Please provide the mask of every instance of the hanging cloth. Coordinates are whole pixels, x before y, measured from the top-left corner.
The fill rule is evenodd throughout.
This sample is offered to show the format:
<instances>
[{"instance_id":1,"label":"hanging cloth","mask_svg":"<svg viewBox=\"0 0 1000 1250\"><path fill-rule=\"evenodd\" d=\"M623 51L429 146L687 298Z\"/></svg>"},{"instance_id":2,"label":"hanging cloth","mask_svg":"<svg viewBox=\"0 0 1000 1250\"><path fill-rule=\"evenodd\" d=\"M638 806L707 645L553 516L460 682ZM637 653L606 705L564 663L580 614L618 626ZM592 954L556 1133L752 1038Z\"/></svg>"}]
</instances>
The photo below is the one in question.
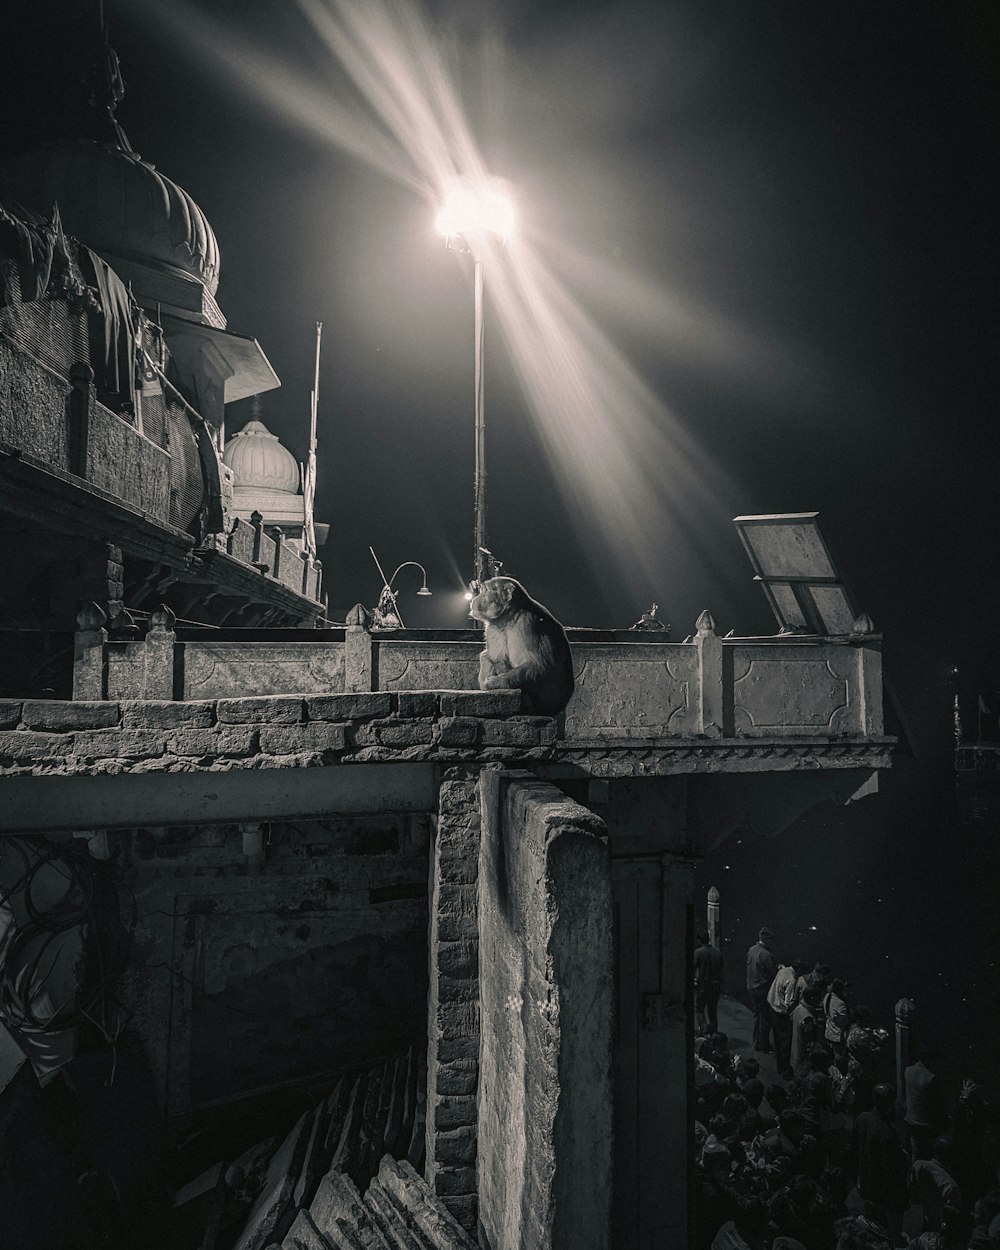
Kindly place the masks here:
<instances>
[{"instance_id":1,"label":"hanging cloth","mask_svg":"<svg viewBox=\"0 0 1000 1250\"><path fill-rule=\"evenodd\" d=\"M80 245L80 264L86 278L97 294L100 309L91 314L91 365L94 370L98 391L118 397L119 405L133 402L136 371L136 346L133 319L133 303L123 282L104 260L90 249Z\"/></svg>"}]
</instances>

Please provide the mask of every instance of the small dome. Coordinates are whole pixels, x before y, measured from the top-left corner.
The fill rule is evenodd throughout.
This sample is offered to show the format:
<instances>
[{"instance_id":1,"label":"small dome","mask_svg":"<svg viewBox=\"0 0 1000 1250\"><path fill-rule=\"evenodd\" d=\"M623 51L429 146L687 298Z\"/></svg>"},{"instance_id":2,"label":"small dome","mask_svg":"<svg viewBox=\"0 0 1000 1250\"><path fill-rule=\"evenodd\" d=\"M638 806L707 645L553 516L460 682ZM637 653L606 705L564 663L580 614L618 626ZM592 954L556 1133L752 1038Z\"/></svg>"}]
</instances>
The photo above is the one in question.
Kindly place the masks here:
<instances>
[{"instance_id":1,"label":"small dome","mask_svg":"<svg viewBox=\"0 0 1000 1250\"><path fill-rule=\"evenodd\" d=\"M3 190L25 206L45 214L57 202L64 231L103 256L120 258L181 271L201 281L213 295L218 287L219 248L210 224L192 197L134 153L113 145L83 141L48 146L6 161L0 173Z\"/></svg>"},{"instance_id":2,"label":"small dome","mask_svg":"<svg viewBox=\"0 0 1000 1250\"><path fill-rule=\"evenodd\" d=\"M266 427L260 420L252 419L227 442L223 455L223 462L234 471L234 489L245 488L275 490L296 495L299 487L299 467L294 457Z\"/></svg>"}]
</instances>

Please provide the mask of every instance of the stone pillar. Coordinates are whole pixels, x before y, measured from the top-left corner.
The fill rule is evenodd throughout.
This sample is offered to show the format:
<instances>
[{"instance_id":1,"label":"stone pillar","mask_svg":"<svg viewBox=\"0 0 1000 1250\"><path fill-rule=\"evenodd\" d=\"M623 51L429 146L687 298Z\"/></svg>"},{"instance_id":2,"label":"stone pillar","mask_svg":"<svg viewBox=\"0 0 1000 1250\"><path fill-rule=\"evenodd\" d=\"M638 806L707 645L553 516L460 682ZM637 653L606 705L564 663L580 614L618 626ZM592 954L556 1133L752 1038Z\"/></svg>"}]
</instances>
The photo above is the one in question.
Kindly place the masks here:
<instances>
[{"instance_id":1,"label":"stone pillar","mask_svg":"<svg viewBox=\"0 0 1000 1250\"><path fill-rule=\"evenodd\" d=\"M467 1231L475 1232L478 1210L476 1194L477 1102L480 1039L477 889L481 817L478 766L458 766L445 770L440 787L431 872L426 1133L426 1180Z\"/></svg>"},{"instance_id":2,"label":"stone pillar","mask_svg":"<svg viewBox=\"0 0 1000 1250\"><path fill-rule=\"evenodd\" d=\"M170 700L174 699L174 668L176 636L174 630L176 615L168 608L162 605L150 614L148 630L143 648L144 675L143 697L147 699Z\"/></svg>"},{"instance_id":3,"label":"stone pillar","mask_svg":"<svg viewBox=\"0 0 1000 1250\"><path fill-rule=\"evenodd\" d=\"M103 700L106 696L106 668L105 645L107 641L106 615L97 603L89 602L83 606L77 617L77 628L74 638L73 700Z\"/></svg>"},{"instance_id":4,"label":"stone pillar","mask_svg":"<svg viewBox=\"0 0 1000 1250\"><path fill-rule=\"evenodd\" d=\"M705 609L697 618L695 644L698 649L698 672L695 715L696 721L695 732L706 737L721 737L723 730L723 688L722 641L715 633L715 622L710 613Z\"/></svg>"},{"instance_id":5,"label":"stone pillar","mask_svg":"<svg viewBox=\"0 0 1000 1250\"><path fill-rule=\"evenodd\" d=\"M68 401L69 428L68 433L68 467L70 472L85 479L88 474L90 410L93 400L93 388L94 372L88 362L75 362L70 369L70 381L72 389Z\"/></svg>"},{"instance_id":6,"label":"stone pillar","mask_svg":"<svg viewBox=\"0 0 1000 1250\"><path fill-rule=\"evenodd\" d=\"M721 951L722 946L720 902L720 893L717 887L713 886L708 889L707 902L707 925L710 944Z\"/></svg>"},{"instance_id":7,"label":"stone pillar","mask_svg":"<svg viewBox=\"0 0 1000 1250\"><path fill-rule=\"evenodd\" d=\"M377 686L374 679L373 646L370 630L370 616L364 605L356 604L349 612L346 619L344 687L346 693L365 693L373 691Z\"/></svg>"},{"instance_id":8,"label":"stone pillar","mask_svg":"<svg viewBox=\"0 0 1000 1250\"><path fill-rule=\"evenodd\" d=\"M284 535L280 528L274 526L269 533L274 542L274 550L273 565L270 571L272 577L277 580L281 580L282 572L282 559L283 553Z\"/></svg>"},{"instance_id":9,"label":"stone pillar","mask_svg":"<svg viewBox=\"0 0 1000 1250\"><path fill-rule=\"evenodd\" d=\"M895 1046L897 1094L900 1100L905 1100L905 1069L910 1066L912 1043L911 1027L916 1010L914 1002L907 998L902 998L895 1005Z\"/></svg>"}]
</instances>

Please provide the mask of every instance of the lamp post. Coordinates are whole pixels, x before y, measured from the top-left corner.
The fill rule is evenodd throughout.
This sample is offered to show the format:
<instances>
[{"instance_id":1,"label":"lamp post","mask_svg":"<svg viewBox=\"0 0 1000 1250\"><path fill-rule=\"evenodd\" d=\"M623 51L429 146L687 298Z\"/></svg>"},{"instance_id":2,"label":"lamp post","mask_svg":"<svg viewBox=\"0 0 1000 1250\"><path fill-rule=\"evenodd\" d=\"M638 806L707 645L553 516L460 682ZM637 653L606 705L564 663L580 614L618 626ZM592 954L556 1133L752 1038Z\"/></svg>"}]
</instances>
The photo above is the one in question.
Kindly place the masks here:
<instances>
[{"instance_id":1,"label":"lamp post","mask_svg":"<svg viewBox=\"0 0 1000 1250\"><path fill-rule=\"evenodd\" d=\"M484 344L484 270L482 252L489 237L494 236L506 241L514 231L514 211L501 180L485 176L449 179L445 186L443 202L436 220L437 228L452 250L466 251L472 256L474 264L474 398L475 423L474 522L474 577L477 582L484 580L486 565L486 492L484 378L483 362Z\"/></svg>"},{"instance_id":2,"label":"lamp post","mask_svg":"<svg viewBox=\"0 0 1000 1250\"><path fill-rule=\"evenodd\" d=\"M391 577L387 579L372 546L368 548L383 579L383 587L376 607L373 613L375 626L381 628L405 628L397 603L397 596L392 587L396 577L402 569L411 566L419 568L422 575L422 584L416 593L420 596L430 596L432 592L427 585L427 576L423 565L415 561L406 561L397 566Z\"/></svg>"}]
</instances>

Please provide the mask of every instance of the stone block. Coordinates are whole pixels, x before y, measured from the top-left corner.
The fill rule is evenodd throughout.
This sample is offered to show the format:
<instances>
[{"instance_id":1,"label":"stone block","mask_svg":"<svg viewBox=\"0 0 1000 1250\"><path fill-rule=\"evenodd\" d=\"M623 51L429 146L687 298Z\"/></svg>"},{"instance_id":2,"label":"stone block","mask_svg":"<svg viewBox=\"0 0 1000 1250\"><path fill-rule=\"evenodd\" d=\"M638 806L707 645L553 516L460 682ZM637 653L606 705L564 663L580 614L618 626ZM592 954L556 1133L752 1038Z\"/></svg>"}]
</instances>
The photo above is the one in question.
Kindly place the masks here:
<instances>
[{"instance_id":1,"label":"stone block","mask_svg":"<svg viewBox=\"0 0 1000 1250\"><path fill-rule=\"evenodd\" d=\"M400 1208L408 1213L408 1222L417 1229L432 1250L477 1250L476 1244L465 1230L475 1225L475 1199L471 1195L462 1197L463 1210L472 1210L472 1224L460 1223L450 1209L450 1204L445 1205L406 1161L396 1161L386 1156L381 1161L378 1176L380 1184Z\"/></svg>"},{"instance_id":2,"label":"stone block","mask_svg":"<svg viewBox=\"0 0 1000 1250\"><path fill-rule=\"evenodd\" d=\"M363 1201L392 1250L427 1250L426 1242L407 1226L405 1213L394 1202L375 1176L366 1192Z\"/></svg>"},{"instance_id":3,"label":"stone block","mask_svg":"<svg viewBox=\"0 0 1000 1250\"><path fill-rule=\"evenodd\" d=\"M459 1059L446 1064L439 1064L436 1079L436 1093L441 1096L466 1096L475 1094L478 1083L478 1061L471 1059ZM442 1158L438 1151L438 1159Z\"/></svg>"},{"instance_id":4,"label":"stone block","mask_svg":"<svg viewBox=\"0 0 1000 1250\"><path fill-rule=\"evenodd\" d=\"M378 727L379 740L383 746L398 748L430 744L434 737L434 726L432 721L418 720L393 724L385 724Z\"/></svg>"},{"instance_id":5,"label":"stone block","mask_svg":"<svg viewBox=\"0 0 1000 1250\"><path fill-rule=\"evenodd\" d=\"M460 691L442 692L440 696L441 715L450 716L489 718L504 718L518 713L521 709L521 692L517 690L490 690L488 691Z\"/></svg>"},{"instance_id":6,"label":"stone block","mask_svg":"<svg viewBox=\"0 0 1000 1250\"><path fill-rule=\"evenodd\" d=\"M478 956L477 945L473 940L442 941L440 935L435 949L434 956L439 974L453 978L465 979L478 976Z\"/></svg>"},{"instance_id":7,"label":"stone block","mask_svg":"<svg viewBox=\"0 0 1000 1250\"><path fill-rule=\"evenodd\" d=\"M214 723L215 703L210 701L188 701L178 702L162 700L127 702L122 704L123 728L146 729L207 728Z\"/></svg>"},{"instance_id":8,"label":"stone block","mask_svg":"<svg viewBox=\"0 0 1000 1250\"><path fill-rule=\"evenodd\" d=\"M320 1233L307 1210L300 1210L281 1244L281 1250L329 1250L330 1242Z\"/></svg>"},{"instance_id":9,"label":"stone block","mask_svg":"<svg viewBox=\"0 0 1000 1250\"><path fill-rule=\"evenodd\" d=\"M467 1126L457 1129L437 1132L435 1136L435 1154L437 1164L445 1166L461 1166L474 1167L477 1153L477 1136L475 1127Z\"/></svg>"},{"instance_id":10,"label":"stone block","mask_svg":"<svg viewBox=\"0 0 1000 1250\"><path fill-rule=\"evenodd\" d=\"M260 748L263 753L278 755L310 752L341 751L346 748L346 725L327 722L313 722L309 724L265 726L259 731Z\"/></svg>"},{"instance_id":11,"label":"stone block","mask_svg":"<svg viewBox=\"0 0 1000 1250\"><path fill-rule=\"evenodd\" d=\"M476 1194L467 1195L450 1195L443 1198L442 1202L452 1217L461 1228L469 1233L473 1233L477 1230L478 1216L478 1198Z\"/></svg>"},{"instance_id":12,"label":"stone block","mask_svg":"<svg viewBox=\"0 0 1000 1250\"><path fill-rule=\"evenodd\" d=\"M346 693L306 697L309 720L334 721L368 720L385 718L391 715L391 696L387 693Z\"/></svg>"},{"instance_id":13,"label":"stone block","mask_svg":"<svg viewBox=\"0 0 1000 1250\"><path fill-rule=\"evenodd\" d=\"M478 837L474 838L470 836L465 841L464 845L454 849L442 846L438 856L435 876L442 885L474 885L478 875Z\"/></svg>"},{"instance_id":14,"label":"stone block","mask_svg":"<svg viewBox=\"0 0 1000 1250\"><path fill-rule=\"evenodd\" d=\"M479 1046L479 1037L446 1037L441 1038L436 1048L437 1059L440 1066L458 1060L476 1060L478 1066Z\"/></svg>"},{"instance_id":15,"label":"stone block","mask_svg":"<svg viewBox=\"0 0 1000 1250\"><path fill-rule=\"evenodd\" d=\"M456 1001L450 1000L432 999L430 1006L433 1022L433 1027L441 1038L479 1038L480 1022L479 1002L478 998Z\"/></svg>"},{"instance_id":16,"label":"stone block","mask_svg":"<svg viewBox=\"0 0 1000 1250\"><path fill-rule=\"evenodd\" d=\"M152 758L163 755L165 745L163 732L154 730L107 729L75 734L74 753L81 758Z\"/></svg>"},{"instance_id":17,"label":"stone block","mask_svg":"<svg viewBox=\"0 0 1000 1250\"><path fill-rule=\"evenodd\" d=\"M397 697L398 716L406 718L436 717L438 713L438 697L436 693L431 691L399 691Z\"/></svg>"},{"instance_id":18,"label":"stone block","mask_svg":"<svg viewBox=\"0 0 1000 1250\"><path fill-rule=\"evenodd\" d=\"M359 1192L349 1177L332 1169L322 1178L310 1208L310 1214L318 1230L329 1238L332 1230L346 1227L356 1234L364 1250L388 1250L387 1244L373 1223L370 1213L364 1207Z\"/></svg>"},{"instance_id":19,"label":"stone block","mask_svg":"<svg viewBox=\"0 0 1000 1250\"><path fill-rule=\"evenodd\" d=\"M119 704L99 701L27 700L23 703L21 719L31 729L56 730L95 729L117 727L120 721Z\"/></svg>"},{"instance_id":20,"label":"stone block","mask_svg":"<svg viewBox=\"0 0 1000 1250\"><path fill-rule=\"evenodd\" d=\"M286 725L297 724L304 720L304 702L302 698L280 695L245 698L219 699L216 705L217 720L221 723Z\"/></svg>"},{"instance_id":21,"label":"stone block","mask_svg":"<svg viewBox=\"0 0 1000 1250\"><path fill-rule=\"evenodd\" d=\"M479 994L478 977L456 978L440 976L438 982L438 999L441 1004L456 1003L469 1003L478 1002Z\"/></svg>"},{"instance_id":22,"label":"stone block","mask_svg":"<svg viewBox=\"0 0 1000 1250\"><path fill-rule=\"evenodd\" d=\"M448 1130L476 1125L476 1099L474 1095L439 1095L433 1100L429 1098L428 1107L428 1115L433 1117L434 1127L439 1130Z\"/></svg>"},{"instance_id":23,"label":"stone block","mask_svg":"<svg viewBox=\"0 0 1000 1250\"><path fill-rule=\"evenodd\" d=\"M0 759L8 759L18 762L31 763L40 761L64 758L72 754L74 749L74 735L37 732L26 730L0 730Z\"/></svg>"},{"instance_id":24,"label":"stone block","mask_svg":"<svg viewBox=\"0 0 1000 1250\"><path fill-rule=\"evenodd\" d=\"M478 744L479 722L471 717L442 717L438 723L438 739L441 746L474 748Z\"/></svg>"},{"instance_id":25,"label":"stone block","mask_svg":"<svg viewBox=\"0 0 1000 1250\"><path fill-rule=\"evenodd\" d=\"M182 729L172 734L167 741L167 752L181 756L201 757L206 756L244 756L254 754L258 749L257 731L251 727L237 726L226 726L215 729Z\"/></svg>"},{"instance_id":26,"label":"stone block","mask_svg":"<svg viewBox=\"0 0 1000 1250\"><path fill-rule=\"evenodd\" d=\"M507 746L528 748L539 745L540 733L538 727L516 720L507 721L483 721L482 726L482 746Z\"/></svg>"},{"instance_id":27,"label":"stone block","mask_svg":"<svg viewBox=\"0 0 1000 1250\"><path fill-rule=\"evenodd\" d=\"M279 1222L286 1214L301 1167L309 1135L313 1111L307 1111L302 1114L270 1161L263 1186L247 1217L242 1234L236 1243L235 1250L261 1250L268 1245Z\"/></svg>"},{"instance_id":28,"label":"stone block","mask_svg":"<svg viewBox=\"0 0 1000 1250\"><path fill-rule=\"evenodd\" d=\"M475 1167L468 1165L442 1165L435 1168L433 1180L434 1184L434 1192L440 1196L451 1195L467 1195L475 1193Z\"/></svg>"},{"instance_id":29,"label":"stone block","mask_svg":"<svg viewBox=\"0 0 1000 1250\"><path fill-rule=\"evenodd\" d=\"M16 727L20 721L21 715L21 705L20 701L7 700L0 700L0 729L12 729Z\"/></svg>"}]
</instances>

